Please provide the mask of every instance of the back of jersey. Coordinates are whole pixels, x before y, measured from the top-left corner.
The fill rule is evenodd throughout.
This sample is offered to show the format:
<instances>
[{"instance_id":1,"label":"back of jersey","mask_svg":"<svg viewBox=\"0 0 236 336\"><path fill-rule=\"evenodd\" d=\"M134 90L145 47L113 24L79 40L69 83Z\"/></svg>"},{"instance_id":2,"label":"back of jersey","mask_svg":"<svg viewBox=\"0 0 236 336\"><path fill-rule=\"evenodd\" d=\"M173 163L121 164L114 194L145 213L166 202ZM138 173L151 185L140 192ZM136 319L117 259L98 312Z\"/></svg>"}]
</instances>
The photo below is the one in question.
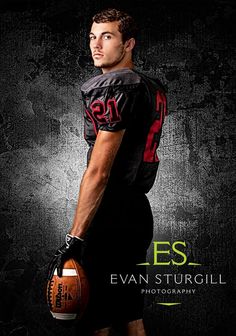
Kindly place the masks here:
<instances>
[{"instance_id":1,"label":"back of jersey","mask_svg":"<svg viewBox=\"0 0 236 336\"><path fill-rule=\"evenodd\" d=\"M145 125L147 121L147 127L145 137L145 144L143 149L142 160L139 166L137 174L135 183L137 188L146 192L150 190L154 183L159 164L159 159L156 152L159 145L162 132L162 128L167 111L167 102L164 88L159 79L151 78L141 73L137 72L142 79L142 81L146 98L143 106L146 122L143 122Z\"/></svg>"}]
</instances>

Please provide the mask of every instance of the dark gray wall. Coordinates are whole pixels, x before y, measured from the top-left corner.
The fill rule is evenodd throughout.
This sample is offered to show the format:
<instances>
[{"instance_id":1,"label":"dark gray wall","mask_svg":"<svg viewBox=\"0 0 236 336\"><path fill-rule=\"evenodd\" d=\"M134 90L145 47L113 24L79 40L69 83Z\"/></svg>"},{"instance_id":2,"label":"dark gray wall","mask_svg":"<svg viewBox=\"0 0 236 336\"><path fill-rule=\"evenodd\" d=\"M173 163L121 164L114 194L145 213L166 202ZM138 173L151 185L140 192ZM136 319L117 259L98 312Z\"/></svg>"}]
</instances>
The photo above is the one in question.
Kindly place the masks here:
<instances>
[{"instance_id":1,"label":"dark gray wall","mask_svg":"<svg viewBox=\"0 0 236 336\"><path fill-rule=\"evenodd\" d=\"M189 261L202 263L200 267L148 267L150 275L157 273L221 274L227 285L212 285L188 286L197 290L195 295L146 295L145 321L149 336L193 335L231 335L235 327L235 285L236 277L233 251L235 244L234 178L233 145L235 126L233 122L234 113L235 71L233 24L233 10L231 1L163 1L138 0L127 3L119 2L120 7L128 11L136 17L141 27L135 59L138 69L150 75L159 77L168 88L169 115L166 120L158 154L161 161L156 183L148 196L152 205L155 221L155 240L172 242L176 240L186 241ZM76 203L80 180L85 167L86 145L83 139L83 125L80 86L83 81L98 72L92 66L87 43L87 30L91 15L101 8L116 6L116 1L16 1L1 1L0 91L1 95L0 122L1 225L0 248L0 335L32 335L36 336L73 334L73 329L67 329L52 320L45 303L44 280L47 264L56 247L61 244L70 226ZM157 302L181 302L179 306L161 307ZM159 287L151 283L150 288ZM151 260L151 248L148 255Z\"/></svg>"}]
</instances>

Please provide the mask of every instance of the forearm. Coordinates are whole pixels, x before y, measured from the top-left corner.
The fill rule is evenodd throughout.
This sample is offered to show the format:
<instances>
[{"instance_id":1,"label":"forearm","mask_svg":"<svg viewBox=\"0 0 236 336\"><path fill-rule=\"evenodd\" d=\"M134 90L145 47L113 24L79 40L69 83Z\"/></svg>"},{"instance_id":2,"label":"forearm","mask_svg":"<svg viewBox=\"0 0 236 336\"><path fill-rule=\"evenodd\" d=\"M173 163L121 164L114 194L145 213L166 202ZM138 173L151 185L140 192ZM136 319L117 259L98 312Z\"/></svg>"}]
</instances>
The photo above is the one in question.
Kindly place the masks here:
<instances>
[{"instance_id":1,"label":"forearm","mask_svg":"<svg viewBox=\"0 0 236 336\"><path fill-rule=\"evenodd\" d=\"M75 214L72 228L70 232L71 235L77 236L82 238L87 230L87 229L91 222L100 204L108 181L108 176L100 172L92 171L87 169L83 177L81 182L79 196L76 210Z\"/></svg>"},{"instance_id":2,"label":"forearm","mask_svg":"<svg viewBox=\"0 0 236 336\"><path fill-rule=\"evenodd\" d=\"M70 231L71 235L83 238L101 202L108 180L115 157L122 140L125 130L119 130L121 131L113 132L99 131L95 143L87 170L86 170L81 182L79 196L72 228Z\"/></svg>"}]
</instances>

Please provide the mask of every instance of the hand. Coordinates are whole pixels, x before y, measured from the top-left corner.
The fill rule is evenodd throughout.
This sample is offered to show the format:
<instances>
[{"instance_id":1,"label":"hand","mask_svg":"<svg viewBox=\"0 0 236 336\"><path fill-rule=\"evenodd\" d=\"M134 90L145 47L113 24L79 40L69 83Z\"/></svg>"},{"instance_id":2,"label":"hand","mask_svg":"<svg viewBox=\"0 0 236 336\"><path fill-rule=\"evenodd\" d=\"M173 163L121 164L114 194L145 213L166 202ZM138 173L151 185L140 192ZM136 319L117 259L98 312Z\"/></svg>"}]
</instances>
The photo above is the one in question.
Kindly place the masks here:
<instances>
[{"instance_id":1,"label":"hand","mask_svg":"<svg viewBox=\"0 0 236 336\"><path fill-rule=\"evenodd\" d=\"M81 256L81 250L83 242L83 240L82 239L78 237L72 236L68 233L66 236L66 242L62 247L57 250L49 265L48 272L48 280L51 280L53 276L56 269L57 269L57 274L60 278L62 275L63 266L65 262L65 261L69 259L74 257L75 259L79 260Z\"/></svg>"}]
</instances>

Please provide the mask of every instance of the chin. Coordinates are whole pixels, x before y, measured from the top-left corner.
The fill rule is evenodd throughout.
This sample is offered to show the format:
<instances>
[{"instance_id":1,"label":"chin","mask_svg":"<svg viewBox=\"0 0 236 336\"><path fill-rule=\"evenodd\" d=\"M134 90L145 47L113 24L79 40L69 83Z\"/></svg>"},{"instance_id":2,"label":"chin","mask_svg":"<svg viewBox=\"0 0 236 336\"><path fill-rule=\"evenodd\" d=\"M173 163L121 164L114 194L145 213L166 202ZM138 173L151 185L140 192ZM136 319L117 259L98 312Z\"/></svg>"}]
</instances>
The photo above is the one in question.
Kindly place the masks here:
<instances>
[{"instance_id":1,"label":"chin","mask_svg":"<svg viewBox=\"0 0 236 336\"><path fill-rule=\"evenodd\" d=\"M103 65L102 63L98 62L95 61L94 64L95 67L101 68Z\"/></svg>"}]
</instances>

